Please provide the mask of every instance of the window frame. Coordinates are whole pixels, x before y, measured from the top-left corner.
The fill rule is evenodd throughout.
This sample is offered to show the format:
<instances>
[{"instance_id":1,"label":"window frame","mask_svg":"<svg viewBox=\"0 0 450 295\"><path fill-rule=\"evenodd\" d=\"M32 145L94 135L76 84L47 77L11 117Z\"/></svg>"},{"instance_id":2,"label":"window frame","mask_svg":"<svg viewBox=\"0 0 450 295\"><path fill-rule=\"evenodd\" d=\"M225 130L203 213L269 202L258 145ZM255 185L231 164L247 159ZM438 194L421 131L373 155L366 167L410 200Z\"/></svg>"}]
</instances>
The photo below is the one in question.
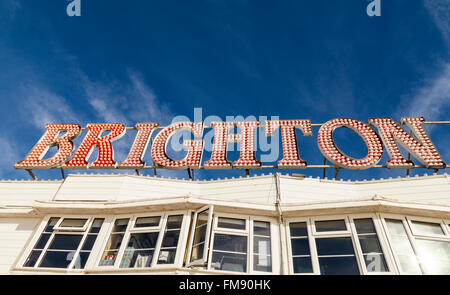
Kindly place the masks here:
<instances>
[{"instance_id":1,"label":"window frame","mask_svg":"<svg viewBox=\"0 0 450 295\"><path fill-rule=\"evenodd\" d=\"M147 213L125 214L116 215L112 216L105 232L105 236L102 242L99 246L99 251L97 252L97 256L92 266L92 270L100 272L114 270L120 272L141 271L158 269L171 268L178 265L181 266L185 251L183 249L182 245L185 244L186 226L189 226L188 221L189 217L189 211L185 210L181 210L179 211L151 212ZM156 242L150 267L132 267L120 268L124 253L126 249L126 245L129 241L131 234L138 233L147 233L149 232L158 232L158 236ZM168 264L158 264L157 262L160 254L161 246L164 236L167 223L167 218L176 215L182 215L182 222L178 239L174 263ZM113 229L115 221L119 219L129 219L116 259L112 265L99 265L104 253ZM136 228L135 225L137 218L144 217L154 217L156 216L160 216L159 226L142 227Z\"/></svg>"},{"instance_id":2,"label":"window frame","mask_svg":"<svg viewBox=\"0 0 450 295\"><path fill-rule=\"evenodd\" d=\"M193 212L193 217L191 221L192 226L190 232L190 238L188 246L187 258L186 263L186 267L197 266L203 266L207 265L209 258L209 250L210 246L211 234L213 220L213 216L214 206L212 205L208 205L200 208ZM190 260L192 252L193 246L198 215L207 210L209 210L206 228L205 239L205 243L202 256L201 258L193 261Z\"/></svg>"},{"instance_id":3,"label":"window frame","mask_svg":"<svg viewBox=\"0 0 450 295\"><path fill-rule=\"evenodd\" d=\"M422 275L428 275L426 268L421 261L419 257L419 251L417 246L416 239L439 241L443 241L450 242L449 220L440 218L421 217L417 216L383 213L379 214L384 230L388 236L389 230L386 223L385 219L391 219L398 220L402 221L404 227L409 241L414 253L416 257L415 257ZM424 222L439 223L444 232L444 235L433 235L435 234L426 235L414 234L412 225L411 220L415 221ZM394 251L390 237L388 238L389 247L398 269L398 273L404 275L409 275L411 274L401 270L400 263L398 256Z\"/></svg>"},{"instance_id":4,"label":"window frame","mask_svg":"<svg viewBox=\"0 0 450 295\"><path fill-rule=\"evenodd\" d=\"M78 218L63 216L65 217L60 217L60 218L55 225L53 229L58 231L71 232L76 232L78 231L83 232L87 230L88 226L92 224L92 220L89 218L82 218L78 217ZM84 223L83 227L72 227L74 228L69 227L65 227L61 226L62 222L66 219L86 219L85 223Z\"/></svg>"},{"instance_id":5,"label":"window frame","mask_svg":"<svg viewBox=\"0 0 450 295\"><path fill-rule=\"evenodd\" d=\"M274 219L269 217L264 217L215 212L213 216L213 226L210 238L210 249L207 261L207 270L217 272L224 273L247 274L262 274L268 275L275 274L277 265L274 258L278 253L276 246L276 240L275 236L277 233L275 229ZM247 268L246 272L241 272L226 270L217 270L211 268L213 249L214 251L214 238L215 234L227 234L247 237L247 247L246 252L247 258L246 262L247 264ZM254 270L253 265L254 257L254 229L253 227L254 221L269 222L271 252L270 257L272 270L269 272ZM222 217L245 220L245 230L222 228L218 226L218 219Z\"/></svg>"},{"instance_id":6,"label":"window frame","mask_svg":"<svg viewBox=\"0 0 450 295\"><path fill-rule=\"evenodd\" d=\"M321 275L320 269L319 258L317 251L316 240L318 238L329 238L350 237L352 242L353 247L358 269L361 275L391 275L396 273L396 268L391 255L389 246L386 241L383 231L383 228L379 221L379 217L375 214L371 213L364 214L354 214L338 215L306 217L298 218L291 218L286 221L285 231L287 240L286 242L288 253L288 266L289 274L300 275ZM388 271L384 272L368 272L366 266L357 231L354 223L354 219L372 219L381 248L382 248ZM310 250L310 254L312 265L312 273L294 273L293 257L292 250L292 238L290 232L290 223L306 222L308 233L308 239ZM346 231L317 232L315 228L315 221L340 220L344 219L346 226Z\"/></svg>"},{"instance_id":7,"label":"window frame","mask_svg":"<svg viewBox=\"0 0 450 295\"><path fill-rule=\"evenodd\" d=\"M34 231L32 237L28 242L24 250L22 251L14 269L19 270L42 272L55 272L80 273L87 269L91 268L92 263L96 258L98 252L98 248L101 243L107 227L108 216L104 215L87 215L49 214L42 219L37 227ZM75 249L74 257L66 268L46 267L39 267L56 234L63 235L73 234L76 235L81 235L82 237L76 250ZM78 269L74 269L73 267L88 236L90 228L95 219L103 219L102 225L98 233L94 244L92 248L88 259L85 264L84 268ZM51 218L60 218L54 226L49 238L42 249L38 259L33 267L24 266L24 265L44 231L48 223ZM57 224L61 223L64 218L73 219L87 219L84 232L78 229L69 231L65 228L59 229L55 228Z\"/></svg>"}]
</instances>

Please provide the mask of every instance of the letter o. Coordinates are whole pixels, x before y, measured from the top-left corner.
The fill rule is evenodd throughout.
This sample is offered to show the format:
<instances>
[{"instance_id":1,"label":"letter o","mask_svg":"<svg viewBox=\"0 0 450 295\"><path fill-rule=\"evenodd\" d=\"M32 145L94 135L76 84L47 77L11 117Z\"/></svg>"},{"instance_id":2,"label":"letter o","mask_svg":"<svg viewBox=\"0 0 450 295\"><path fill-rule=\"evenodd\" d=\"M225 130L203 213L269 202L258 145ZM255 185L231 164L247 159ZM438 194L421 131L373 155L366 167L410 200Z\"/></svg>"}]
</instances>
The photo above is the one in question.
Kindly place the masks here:
<instances>
[{"instance_id":1,"label":"letter o","mask_svg":"<svg viewBox=\"0 0 450 295\"><path fill-rule=\"evenodd\" d=\"M323 155L331 162L343 168L354 170L361 170L370 168L376 165L382 157L383 151L383 146L380 138L376 132L367 124L358 120L346 118L338 118L329 121L322 125L318 134L318 146ZM358 134L364 141L368 149L368 153L364 158L358 159L353 158L346 155L337 147L333 139L333 131L341 127L349 128Z\"/></svg>"}]
</instances>

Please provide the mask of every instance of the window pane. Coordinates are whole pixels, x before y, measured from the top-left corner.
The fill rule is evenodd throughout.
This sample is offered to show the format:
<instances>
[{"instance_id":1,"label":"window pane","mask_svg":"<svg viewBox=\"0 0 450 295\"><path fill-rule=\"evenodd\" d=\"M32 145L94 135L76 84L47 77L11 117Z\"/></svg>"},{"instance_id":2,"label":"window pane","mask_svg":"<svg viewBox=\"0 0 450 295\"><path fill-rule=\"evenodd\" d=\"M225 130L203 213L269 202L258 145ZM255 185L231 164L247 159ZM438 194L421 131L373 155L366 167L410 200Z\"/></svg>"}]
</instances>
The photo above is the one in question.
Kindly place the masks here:
<instances>
[{"instance_id":1,"label":"window pane","mask_svg":"<svg viewBox=\"0 0 450 295\"><path fill-rule=\"evenodd\" d=\"M176 216L169 216L168 220L167 221L167 226L166 224L167 229L174 229L181 228L183 217L183 215L178 215Z\"/></svg>"},{"instance_id":2,"label":"window pane","mask_svg":"<svg viewBox=\"0 0 450 295\"><path fill-rule=\"evenodd\" d=\"M87 219L80 219L64 218L60 225L60 227L77 228L82 228L86 223Z\"/></svg>"},{"instance_id":3,"label":"window pane","mask_svg":"<svg viewBox=\"0 0 450 295\"><path fill-rule=\"evenodd\" d=\"M413 229L414 234L423 235L444 235L444 232L441 226L437 223L422 222L416 221L411 221L411 222Z\"/></svg>"},{"instance_id":4,"label":"window pane","mask_svg":"<svg viewBox=\"0 0 450 295\"><path fill-rule=\"evenodd\" d=\"M292 253L294 255L310 255L310 251L309 242L307 238L298 238L294 239L291 239Z\"/></svg>"},{"instance_id":5,"label":"window pane","mask_svg":"<svg viewBox=\"0 0 450 295\"><path fill-rule=\"evenodd\" d=\"M376 233L376 231L373 222L371 218L366 218L368 219L355 219L354 222L356 229L358 234L372 233Z\"/></svg>"},{"instance_id":6,"label":"window pane","mask_svg":"<svg viewBox=\"0 0 450 295\"><path fill-rule=\"evenodd\" d=\"M272 272L271 257L272 256L260 255L254 255L253 258L253 270L255 271L268 272Z\"/></svg>"},{"instance_id":7,"label":"window pane","mask_svg":"<svg viewBox=\"0 0 450 295\"><path fill-rule=\"evenodd\" d=\"M55 235L49 247L49 249L72 250L76 250L77 249L82 238L82 235L74 235L58 234L56 235Z\"/></svg>"},{"instance_id":8,"label":"window pane","mask_svg":"<svg viewBox=\"0 0 450 295\"><path fill-rule=\"evenodd\" d=\"M40 251L32 251L28 258L27 259L24 264L24 267L33 267L37 261L39 257L42 252L42 251L38 250Z\"/></svg>"},{"instance_id":9,"label":"window pane","mask_svg":"<svg viewBox=\"0 0 450 295\"><path fill-rule=\"evenodd\" d=\"M359 274L356 258L355 256L350 256L348 257L319 257L319 261L321 274L326 275L355 275Z\"/></svg>"},{"instance_id":10,"label":"window pane","mask_svg":"<svg viewBox=\"0 0 450 295\"><path fill-rule=\"evenodd\" d=\"M42 267L65 268L67 268L74 257L75 251L47 251L44 255L44 256L39 266Z\"/></svg>"},{"instance_id":11,"label":"window pane","mask_svg":"<svg viewBox=\"0 0 450 295\"><path fill-rule=\"evenodd\" d=\"M154 250L136 250L131 248L127 248L124 253L120 266L120 268L135 268L150 267L152 261Z\"/></svg>"},{"instance_id":12,"label":"window pane","mask_svg":"<svg viewBox=\"0 0 450 295\"><path fill-rule=\"evenodd\" d=\"M101 227L104 221L104 219L94 219L93 224L92 222L91 228L89 232L90 233L99 233Z\"/></svg>"},{"instance_id":13,"label":"window pane","mask_svg":"<svg viewBox=\"0 0 450 295\"><path fill-rule=\"evenodd\" d=\"M154 217L143 217L137 218L135 224L135 228L146 227L154 227L159 226L161 216L156 216Z\"/></svg>"},{"instance_id":14,"label":"window pane","mask_svg":"<svg viewBox=\"0 0 450 295\"><path fill-rule=\"evenodd\" d=\"M110 266L114 265L116 258L118 254L118 250L113 250L115 251L104 251L102 258L99 264L99 266Z\"/></svg>"},{"instance_id":15,"label":"window pane","mask_svg":"<svg viewBox=\"0 0 450 295\"><path fill-rule=\"evenodd\" d=\"M352 241L350 237L341 237L339 238L317 238L316 243L318 255L343 255L354 254L354 251Z\"/></svg>"},{"instance_id":16,"label":"window pane","mask_svg":"<svg viewBox=\"0 0 450 295\"><path fill-rule=\"evenodd\" d=\"M127 249L131 247L131 248L138 249L146 249L155 248L159 232L153 232L151 233L138 233L132 234L130 235L130 239L128 243Z\"/></svg>"},{"instance_id":17,"label":"window pane","mask_svg":"<svg viewBox=\"0 0 450 295\"><path fill-rule=\"evenodd\" d=\"M269 222L255 221L254 222L254 235L269 236L270 236L270 224Z\"/></svg>"},{"instance_id":18,"label":"window pane","mask_svg":"<svg viewBox=\"0 0 450 295\"><path fill-rule=\"evenodd\" d=\"M194 234L194 238L193 243L194 245L205 242L205 241L207 226L208 225L204 224L199 227L196 228Z\"/></svg>"},{"instance_id":19,"label":"window pane","mask_svg":"<svg viewBox=\"0 0 450 295\"><path fill-rule=\"evenodd\" d=\"M158 264L172 264L175 262L176 250L177 249L162 249L160 252L158 259Z\"/></svg>"},{"instance_id":20,"label":"window pane","mask_svg":"<svg viewBox=\"0 0 450 295\"><path fill-rule=\"evenodd\" d=\"M357 230L359 242L363 253L365 265L368 272L384 272L388 271L387 265L383 253L374 225L373 220L369 218L367 219L355 219L354 223Z\"/></svg>"},{"instance_id":21,"label":"window pane","mask_svg":"<svg viewBox=\"0 0 450 295\"><path fill-rule=\"evenodd\" d=\"M204 243L202 243L197 245L192 248L191 261L194 261L202 258L203 257L204 249Z\"/></svg>"},{"instance_id":22,"label":"window pane","mask_svg":"<svg viewBox=\"0 0 450 295\"><path fill-rule=\"evenodd\" d=\"M247 255L245 254L228 253L220 252L213 251L212 260L211 265L212 269L219 270L233 271L240 272L247 272Z\"/></svg>"},{"instance_id":23,"label":"window pane","mask_svg":"<svg viewBox=\"0 0 450 295\"><path fill-rule=\"evenodd\" d=\"M363 236L358 236L362 251L365 254L373 252L376 253L383 253L382 249L377 236L375 235L367 235Z\"/></svg>"},{"instance_id":24,"label":"window pane","mask_svg":"<svg viewBox=\"0 0 450 295\"><path fill-rule=\"evenodd\" d=\"M197 214L196 222L194 232L193 240L193 244L190 261L198 260L203 258L206 240L206 236L207 226L209 214L209 208Z\"/></svg>"},{"instance_id":25,"label":"window pane","mask_svg":"<svg viewBox=\"0 0 450 295\"><path fill-rule=\"evenodd\" d=\"M416 239L416 243L418 248L419 258L426 271L427 274L440 275L450 275L450 242L443 241Z\"/></svg>"},{"instance_id":26,"label":"window pane","mask_svg":"<svg viewBox=\"0 0 450 295\"><path fill-rule=\"evenodd\" d=\"M106 248L106 250L117 249L119 249L121 245L124 234L112 234L109 239Z\"/></svg>"},{"instance_id":27,"label":"window pane","mask_svg":"<svg viewBox=\"0 0 450 295\"><path fill-rule=\"evenodd\" d=\"M241 236L225 234L216 234L214 237L214 250L219 250L246 253L247 251L247 237L245 236Z\"/></svg>"},{"instance_id":28,"label":"window pane","mask_svg":"<svg viewBox=\"0 0 450 295\"><path fill-rule=\"evenodd\" d=\"M94 244L97 237L97 235L88 235L86 238L84 243L82 247L82 250L91 250Z\"/></svg>"},{"instance_id":29,"label":"window pane","mask_svg":"<svg viewBox=\"0 0 450 295\"><path fill-rule=\"evenodd\" d=\"M170 216L167 221L166 229L164 235L158 259L158 264L170 264L174 263L179 237L182 218L184 216Z\"/></svg>"},{"instance_id":30,"label":"window pane","mask_svg":"<svg viewBox=\"0 0 450 295\"><path fill-rule=\"evenodd\" d=\"M196 225L197 227L207 223L209 214L209 209L208 209L204 211L203 211L197 215L197 223Z\"/></svg>"},{"instance_id":31,"label":"window pane","mask_svg":"<svg viewBox=\"0 0 450 295\"><path fill-rule=\"evenodd\" d=\"M218 220L218 227L223 228L234 229L245 230L246 226L246 220L242 219L227 218L219 217Z\"/></svg>"},{"instance_id":32,"label":"window pane","mask_svg":"<svg viewBox=\"0 0 450 295\"><path fill-rule=\"evenodd\" d=\"M253 270L260 271L271 271L271 241L270 237L254 237L253 248L254 256L253 266Z\"/></svg>"},{"instance_id":33,"label":"window pane","mask_svg":"<svg viewBox=\"0 0 450 295\"><path fill-rule=\"evenodd\" d=\"M115 222L112 232L125 232L129 221L129 219L117 219Z\"/></svg>"},{"instance_id":34,"label":"window pane","mask_svg":"<svg viewBox=\"0 0 450 295\"><path fill-rule=\"evenodd\" d=\"M77 259L74 264L73 269L82 269L84 268L87 261L89 257L90 253L91 252L80 252Z\"/></svg>"},{"instance_id":35,"label":"window pane","mask_svg":"<svg viewBox=\"0 0 450 295\"><path fill-rule=\"evenodd\" d=\"M394 252L397 256L399 261L401 270L405 273L412 274L420 274L421 271L414 252L411 245L409 240L405 229L401 220L390 219L386 219L386 224L388 228L389 234Z\"/></svg>"},{"instance_id":36,"label":"window pane","mask_svg":"<svg viewBox=\"0 0 450 295\"><path fill-rule=\"evenodd\" d=\"M46 227L44 230L46 232L53 232L53 229L55 225L59 219L59 217L54 217L50 218Z\"/></svg>"},{"instance_id":37,"label":"window pane","mask_svg":"<svg viewBox=\"0 0 450 295\"><path fill-rule=\"evenodd\" d=\"M164 237L162 243L162 247L177 247L180 231L178 230L170 230L172 231L167 231L164 235Z\"/></svg>"},{"instance_id":38,"label":"window pane","mask_svg":"<svg viewBox=\"0 0 450 295\"><path fill-rule=\"evenodd\" d=\"M337 231L346 231L346 227L345 220L327 220L325 221L316 221L315 223L316 231L318 232Z\"/></svg>"},{"instance_id":39,"label":"window pane","mask_svg":"<svg viewBox=\"0 0 450 295\"><path fill-rule=\"evenodd\" d=\"M308 236L306 222L300 222L298 223L291 223L289 224L291 237L304 236Z\"/></svg>"},{"instance_id":40,"label":"window pane","mask_svg":"<svg viewBox=\"0 0 450 295\"><path fill-rule=\"evenodd\" d=\"M294 273L311 273L313 272L312 265L311 257L294 257L293 259L293 263Z\"/></svg>"},{"instance_id":41,"label":"window pane","mask_svg":"<svg viewBox=\"0 0 450 295\"><path fill-rule=\"evenodd\" d=\"M368 254L364 254L364 259L367 271L370 272L387 272L389 271L383 254L378 254L370 253Z\"/></svg>"},{"instance_id":42,"label":"window pane","mask_svg":"<svg viewBox=\"0 0 450 295\"><path fill-rule=\"evenodd\" d=\"M52 234L49 234L43 233L40 238L36 244L34 248L37 249L43 249L45 246L47 242L51 235Z\"/></svg>"}]
</instances>

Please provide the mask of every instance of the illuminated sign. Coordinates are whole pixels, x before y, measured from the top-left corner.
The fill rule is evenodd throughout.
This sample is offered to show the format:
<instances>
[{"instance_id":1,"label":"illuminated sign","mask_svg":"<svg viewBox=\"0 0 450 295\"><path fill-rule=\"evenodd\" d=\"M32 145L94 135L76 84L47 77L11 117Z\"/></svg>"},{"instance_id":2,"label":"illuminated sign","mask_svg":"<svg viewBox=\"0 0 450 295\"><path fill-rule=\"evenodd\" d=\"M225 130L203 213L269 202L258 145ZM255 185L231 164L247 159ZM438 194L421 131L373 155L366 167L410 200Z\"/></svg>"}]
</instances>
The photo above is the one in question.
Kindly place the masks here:
<instances>
[{"instance_id":1,"label":"illuminated sign","mask_svg":"<svg viewBox=\"0 0 450 295\"><path fill-rule=\"evenodd\" d=\"M18 169L48 169L52 168L71 169L146 169L150 168L183 169L243 169L272 168L285 169L318 168L322 166L314 165L309 166L301 157L299 150L296 129L300 130L304 136L313 136L312 125L320 127L317 136L317 144L324 157L338 168L361 170L376 167L382 156L384 145L390 157L384 167L409 169L416 167L414 163L402 155L399 145L421 162L423 168L442 169L447 167L422 125L426 123L423 117L406 117L399 124L389 118L371 118L368 123L348 118L337 118L322 124L311 124L310 120L266 120L263 127L259 121L213 122L207 127L203 123L179 122L161 128L158 123L138 123L132 128L120 123L105 123L89 124L83 129L77 124L47 124L45 133L22 161L17 162L14 167ZM264 128L266 137L271 137L278 128L281 135L282 159L274 166L265 166L255 157L256 128ZM340 150L333 138L333 132L340 127L351 129L365 141L368 152L365 157L358 159L350 157ZM183 145L188 151L183 159L177 160L170 158L167 153L167 145L173 135L184 130L192 133L197 140L184 140ZM119 163L114 160L114 150L111 142L120 139L128 129L137 129L137 134L125 160ZM204 145L203 134L204 128L212 128L214 133L211 155L201 167ZM240 143L240 157L234 162L227 160L227 144ZM154 165L147 167L143 159L149 144ZM88 131L76 151L73 141L83 130ZM53 146L57 146L57 152L49 158L44 158L48 150ZM87 162L95 148L99 151L96 160L92 162ZM153 139L152 135L155 130L160 130ZM401 125L407 125L411 132L404 129ZM239 129L240 133L233 133L235 128ZM106 135L102 135L106 131L110 132Z\"/></svg>"}]
</instances>

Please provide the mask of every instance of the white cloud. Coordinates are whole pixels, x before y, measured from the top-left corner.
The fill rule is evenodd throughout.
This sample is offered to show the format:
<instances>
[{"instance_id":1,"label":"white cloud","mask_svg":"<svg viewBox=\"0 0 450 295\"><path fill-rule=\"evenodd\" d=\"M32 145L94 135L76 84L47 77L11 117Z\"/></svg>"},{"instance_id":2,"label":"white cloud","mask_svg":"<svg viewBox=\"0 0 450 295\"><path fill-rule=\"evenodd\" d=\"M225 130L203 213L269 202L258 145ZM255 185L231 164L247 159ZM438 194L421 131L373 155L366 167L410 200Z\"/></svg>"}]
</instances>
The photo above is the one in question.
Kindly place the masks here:
<instances>
[{"instance_id":1,"label":"white cloud","mask_svg":"<svg viewBox=\"0 0 450 295\"><path fill-rule=\"evenodd\" d=\"M397 112L398 117L403 116L424 116L426 120L439 120L443 114L447 113L446 109L450 106L450 63L443 62L440 68L440 72L430 77L426 83L420 88L413 92L416 93L411 97L407 97L401 107ZM450 50L450 0L425 0L424 4L442 35L448 49Z\"/></svg>"},{"instance_id":2,"label":"white cloud","mask_svg":"<svg viewBox=\"0 0 450 295\"><path fill-rule=\"evenodd\" d=\"M144 81L141 75L135 71L127 70L129 80L124 82L119 83L115 81L91 82L87 75L81 74L83 86L88 102L96 112L96 116L107 122L121 122L129 125L133 125L137 122L149 122L151 121L163 123L170 122L172 115L169 107L159 101L154 92Z\"/></svg>"},{"instance_id":3,"label":"white cloud","mask_svg":"<svg viewBox=\"0 0 450 295\"><path fill-rule=\"evenodd\" d=\"M54 123L78 123L79 119L74 114L71 109L69 104L65 98L52 92L46 88L34 85L27 85L20 88L21 99L23 99L22 106L24 118L35 127L39 129L44 128L45 124Z\"/></svg>"},{"instance_id":4,"label":"white cloud","mask_svg":"<svg viewBox=\"0 0 450 295\"><path fill-rule=\"evenodd\" d=\"M19 155L18 151L14 143L11 142L12 136L10 136L0 135L0 150L2 154L0 158L0 178L4 178L7 174L11 174L9 173L4 173L4 171L9 171L17 161L21 159L22 155Z\"/></svg>"}]
</instances>

